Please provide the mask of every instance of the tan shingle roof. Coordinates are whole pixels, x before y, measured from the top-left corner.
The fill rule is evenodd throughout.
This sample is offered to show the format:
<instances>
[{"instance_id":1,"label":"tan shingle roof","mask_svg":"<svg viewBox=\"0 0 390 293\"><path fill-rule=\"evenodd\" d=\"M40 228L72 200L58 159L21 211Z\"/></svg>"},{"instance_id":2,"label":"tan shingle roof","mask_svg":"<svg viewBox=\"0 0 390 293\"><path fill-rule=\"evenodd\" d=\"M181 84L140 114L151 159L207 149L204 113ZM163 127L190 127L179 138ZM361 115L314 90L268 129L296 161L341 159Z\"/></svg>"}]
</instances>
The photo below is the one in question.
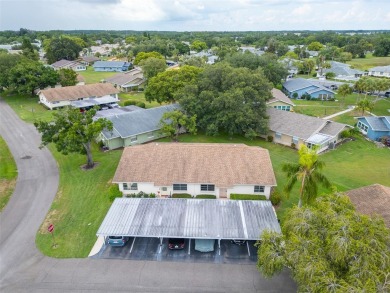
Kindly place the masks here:
<instances>
[{"instance_id":1,"label":"tan shingle roof","mask_svg":"<svg viewBox=\"0 0 390 293\"><path fill-rule=\"evenodd\" d=\"M111 84L107 83L103 84L104 83L97 83L99 84L94 84L74 86L70 86L58 88L53 88L39 91L45 96L48 101L58 101L77 100L80 98L97 97L101 97L107 95L119 93L119 91Z\"/></svg>"},{"instance_id":2,"label":"tan shingle roof","mask_svg":"<svg viewBox=\"0 0 390 293\"><path fill-rule=\"evenodd\" d=\"M271 100L267 101L267 105L273 103L280 101L288 104L292 106L295 106L289 98L281 91L275 88L274 87L271 91L271 93L273 97Z\"/></svg>"},{"instance_id":3,"label":"tan shingle roof","mask_svg":"<svg viewBox=\"0 0 390 293\"><path fill-rule=\"evenodd\" d=\"M276 185L276 181L268 151L259 147L252 147L242 144L226 144L174 143L154 143L150 144L133 146L125 148L115 174L113 182L152 182L158 186L172 185L174 183L209 183L214 184L218 187L230 187L234 185L244 184L257 185Z\"/></svg>"},{"instance_id":4,"label":"tan shingle roof","mask_svg":"<svg viewBox=\"0 0 390 293\"><path fill-rule=\"evenodd\" d=\"M384 218L386 226L390 228L390 187L385 186L378 184L371 185L347 191L346 194L350 197L351 201L355 206L357 211L361 213L371 215L376 214L380 215Z\"/></svg>"}]
</instances>

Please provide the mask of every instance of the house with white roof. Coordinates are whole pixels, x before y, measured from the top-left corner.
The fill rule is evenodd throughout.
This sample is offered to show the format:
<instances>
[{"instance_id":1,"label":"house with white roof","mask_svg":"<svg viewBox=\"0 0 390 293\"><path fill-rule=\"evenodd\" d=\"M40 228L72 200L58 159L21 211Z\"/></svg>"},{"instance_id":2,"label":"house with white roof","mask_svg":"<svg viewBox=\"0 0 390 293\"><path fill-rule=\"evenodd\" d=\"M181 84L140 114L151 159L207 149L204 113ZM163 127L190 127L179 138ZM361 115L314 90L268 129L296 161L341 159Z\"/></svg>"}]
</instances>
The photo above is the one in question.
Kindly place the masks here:
<instances>
[{"instance_id":1,"label":"house with white roof","mask_svg":"<svg viewBox=\"0 0 390 293\"><path fill-rule=\"evenodd\" d=\"M71 69L75 71L85 71L86 69L86 65L84 64L82 64L77 61L67 60L63 59L61 60L54 62L56 63L51 64L51 66L54 70L67 69Z\"/></svg>"}]
</instances>

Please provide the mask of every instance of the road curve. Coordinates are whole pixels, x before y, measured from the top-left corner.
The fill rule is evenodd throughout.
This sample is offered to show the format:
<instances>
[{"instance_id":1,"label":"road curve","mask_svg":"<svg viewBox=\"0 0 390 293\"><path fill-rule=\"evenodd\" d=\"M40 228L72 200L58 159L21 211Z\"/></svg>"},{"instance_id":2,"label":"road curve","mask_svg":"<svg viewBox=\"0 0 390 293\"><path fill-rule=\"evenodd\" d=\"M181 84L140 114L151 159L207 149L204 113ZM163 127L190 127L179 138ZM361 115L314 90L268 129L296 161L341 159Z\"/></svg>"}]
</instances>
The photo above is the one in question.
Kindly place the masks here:
<instances>
[{"instance_id":1,"label":"road curve","mask_svg":"<svg viewBox=\"0 0 390 293\"><path fill-rule=\"evenodd\" d=\"M105 292L109 291L120 292L296 292L296 286L286 272L270 280L262 278L253 265L244 265L162 262L95 259L56 259L44 256L35 247L35 235L48 211L57 191L59 179L58 169L55 160L47 149L39 149L40 137L33 125L21 121L11 108L0 98L0 134L7 143L16 162L18 170L18 178L14 192L7 206L0 215L0 292L70 292L74 291Z\"/></svg>"}]
</instances>

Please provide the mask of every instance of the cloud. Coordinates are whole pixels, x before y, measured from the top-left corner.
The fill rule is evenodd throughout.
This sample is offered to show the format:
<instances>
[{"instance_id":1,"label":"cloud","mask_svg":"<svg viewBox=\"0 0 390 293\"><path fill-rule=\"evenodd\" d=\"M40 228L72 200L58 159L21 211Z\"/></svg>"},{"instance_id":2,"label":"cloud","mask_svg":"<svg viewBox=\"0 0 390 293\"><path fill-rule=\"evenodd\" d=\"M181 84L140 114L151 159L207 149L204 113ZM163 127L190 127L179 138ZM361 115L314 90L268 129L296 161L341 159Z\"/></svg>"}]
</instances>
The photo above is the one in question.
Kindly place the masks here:
<instances>
[{"instance_id":1,"label":"cloud","mask_svg":"<svg viewBox=\"0 0 390 293\"><path fill-rule=\"evenodd\" d=\"M309 4L305 4L301 6L294 9L291 14L294 16L303 16L310 13L312 10L311 6Z\"/></svg>"}]
</instances>

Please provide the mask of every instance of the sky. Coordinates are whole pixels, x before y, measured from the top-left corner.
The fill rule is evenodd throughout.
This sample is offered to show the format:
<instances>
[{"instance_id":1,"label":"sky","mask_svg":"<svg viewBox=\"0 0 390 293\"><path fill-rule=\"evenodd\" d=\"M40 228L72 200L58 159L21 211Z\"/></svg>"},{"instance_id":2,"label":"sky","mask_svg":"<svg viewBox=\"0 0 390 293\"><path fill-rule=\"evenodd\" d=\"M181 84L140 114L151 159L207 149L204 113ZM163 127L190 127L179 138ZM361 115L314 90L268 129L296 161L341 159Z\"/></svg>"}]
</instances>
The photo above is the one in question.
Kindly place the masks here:
<instances>
[{"instance_id":1,"label":"sky","mask_svg":"<svg viewBox=\"0 0 390 293\"><path fill-rule=\"evenodd\" d=\"M35 30L80 30L84 29L101 30L147 30L170 31L264 31L299 30L390 30L390 0L219 0L73 0L0 0L0 30L18 30L24 28Z\"/></svg>"}]
</instances>

